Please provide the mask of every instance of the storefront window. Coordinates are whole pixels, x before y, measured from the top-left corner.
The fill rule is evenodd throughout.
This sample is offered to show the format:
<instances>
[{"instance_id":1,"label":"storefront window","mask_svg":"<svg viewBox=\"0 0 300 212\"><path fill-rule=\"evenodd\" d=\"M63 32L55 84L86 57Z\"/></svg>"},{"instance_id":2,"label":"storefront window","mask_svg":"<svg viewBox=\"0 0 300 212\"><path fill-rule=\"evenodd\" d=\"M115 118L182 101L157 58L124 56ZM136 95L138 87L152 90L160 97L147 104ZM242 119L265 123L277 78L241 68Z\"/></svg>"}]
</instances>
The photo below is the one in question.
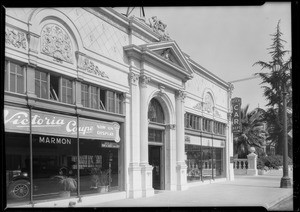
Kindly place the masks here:
<instances>
[{"instance_id":1,"label":"storefront window","mask_svg":"<svg viewBox=\"0 0 300 212\"><path fill-rule=\"evenodd\" d=\"M118 160L119 144L112 142L106 141L94 140L80 139L80 156L79 160L80 178L80 194L85 195L83 194L100 193L105 193L119 190L119 179ZM77 170L77 166L75 163L72 168Z\"/></svg>"},{"instance_id":2,"label":"storefront window","mask_svg":"<svg viewBox=\"0 0 300 212\"><path fill-rule=\"evenodd\" d=\"M77 171L72 168L73 165L76 164L76 160L74 160L74 156L76 159L77 151L77 143L76 138L63 137L40 135L33 135L33 199L38 200L54 198L62 198L77 195Z\"/></svg>"},{"instance_id":3,"label":"storefront window","mask_svg":"<svg viewBox=\"0 0 300 212\"><path fill-rule=\"evenodd\" d=\"M217 178L224 177L223 160L223 148L213 148L214 167L214 177Z\"/></svg>"},{"instance_id":4,"label":"storefront window","mask_svg":"<svg viewBox=\"0 0 300 212\"><path fill-rule=\"evenodd\" d=\"M17 133L11 133L5 132L5 151L6 161L5 159L6 179L7 202L8 204L25 201L29 203L30 193L30 150L29 135L25 134Z\"/></svg>"},{"instance_id":5,"label":"storefront window","mask_svg":"<svg viewBox=\"0 0 300 212\"><path fill-rule=\"evenodd\" d=\"M25 79L24 74L24 70L21 66L10 61L5 60L5 90L17 93L19 93L23 94L25 90L25 83L24 85Z\"/></svg>"}]
</instances>

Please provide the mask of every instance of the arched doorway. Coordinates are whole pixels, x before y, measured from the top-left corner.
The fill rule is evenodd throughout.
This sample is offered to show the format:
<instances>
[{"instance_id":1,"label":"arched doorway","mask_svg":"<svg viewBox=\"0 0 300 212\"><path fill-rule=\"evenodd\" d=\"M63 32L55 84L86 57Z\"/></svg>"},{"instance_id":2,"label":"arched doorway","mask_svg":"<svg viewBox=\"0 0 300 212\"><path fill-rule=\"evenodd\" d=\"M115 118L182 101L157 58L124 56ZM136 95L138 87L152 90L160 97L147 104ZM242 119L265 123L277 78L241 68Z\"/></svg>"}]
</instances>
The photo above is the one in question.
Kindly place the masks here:
<instances>
[{"instance_id":1,"label":"arched doorway","mask_svg":"<svg viewBox=\"0 0 300 212\"><path fill-rule=\"evenodd\" d=\"M156 98L152 98L149 105L148 114L149 125L148 132L148 156L149 164L153 166L152 179L152 185L155 190L160 190L164 189L164 176L165 172L164 167L164 160L165 154L164 155L165 132L166 127L165 124L165 117L162 106Z\"/></svg>"}]
</instances>

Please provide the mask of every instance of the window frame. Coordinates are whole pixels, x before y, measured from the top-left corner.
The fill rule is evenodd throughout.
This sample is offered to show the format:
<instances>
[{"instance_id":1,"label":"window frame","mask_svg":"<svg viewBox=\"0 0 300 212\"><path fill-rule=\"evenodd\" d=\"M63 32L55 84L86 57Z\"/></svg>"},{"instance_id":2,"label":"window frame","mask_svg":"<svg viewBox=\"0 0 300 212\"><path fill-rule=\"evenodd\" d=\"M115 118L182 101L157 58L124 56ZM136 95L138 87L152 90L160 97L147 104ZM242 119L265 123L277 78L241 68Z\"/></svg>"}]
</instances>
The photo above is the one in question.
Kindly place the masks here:
<instances>
[{"instance_id":1,"label":"window frame","mask_svg":"<svg viewBox=\"0 0 300 212\"><path fill-rule=\"evenodd\" d=\"M5 59L5 65L4 70L5 68L4 79L4 91L9 92L21 94L25 94L27 85L26 86L27 71L25 66L20 64L20 63L7 59ZM11 68L12 70L12 64L16 67L18 68L19 67L22 73L22 75L18 73L18 69L12 74L16 75L12 78L14 78L14 91L12 91L11 86L12 73ZM22 81L21 79L22 84L20 86L19 83L18 76L22 76ZM21 89L20 93L19 91L18 93L18 89Z\"/></svg>"}]
</instances>

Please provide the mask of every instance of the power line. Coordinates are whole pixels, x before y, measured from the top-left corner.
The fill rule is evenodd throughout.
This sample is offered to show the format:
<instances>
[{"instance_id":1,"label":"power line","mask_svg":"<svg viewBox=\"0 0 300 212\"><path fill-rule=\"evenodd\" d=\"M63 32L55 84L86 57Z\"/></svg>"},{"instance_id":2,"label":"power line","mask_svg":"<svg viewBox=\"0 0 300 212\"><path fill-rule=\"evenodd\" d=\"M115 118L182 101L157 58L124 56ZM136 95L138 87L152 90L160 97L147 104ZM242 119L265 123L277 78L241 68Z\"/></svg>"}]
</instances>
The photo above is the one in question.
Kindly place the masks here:
<instances>
[{"instance_id":1,"label":"power line","mask_svg":"<svg viewBox=\"0 0 300 212\"><path fill-rule=\"evenodd\" d=\"M229 83L234 83L242 81L252 80L253 79L259 78L261 77L257 75L255 76L254 76L246 78L239 79L237 80L229 81Z\"/></svg>"}]
</instances>

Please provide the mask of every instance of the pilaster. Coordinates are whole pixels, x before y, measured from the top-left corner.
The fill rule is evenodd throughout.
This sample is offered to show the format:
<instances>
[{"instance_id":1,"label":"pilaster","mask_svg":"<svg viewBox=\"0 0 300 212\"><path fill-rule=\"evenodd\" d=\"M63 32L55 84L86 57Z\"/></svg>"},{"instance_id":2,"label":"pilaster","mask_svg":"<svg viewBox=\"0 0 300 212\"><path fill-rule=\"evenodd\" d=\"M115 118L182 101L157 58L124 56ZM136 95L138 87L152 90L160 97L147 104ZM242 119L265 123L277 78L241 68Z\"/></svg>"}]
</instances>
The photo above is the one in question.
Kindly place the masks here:
<instances>
[{"instance_id":1,"label":"pilaster","mask_svg":"<svg viewBox=\"0 0 300 212\"><path fill-rule=\"evenodd\" d=\"M153 167L149 165L148 160L148 112L147 107L148 109L147 96L147 87L150 80L150 77L149 77L144 74L143 73L140 77L140 151L141 155L140 162L141 169L142 187L142 193L143 197L153 196L154 194L154 190L152 186L152 173Z\"/></svg>"},{"instance_id":2,"label":"pilaster","mask_svg":"<svg viewBox=\"0 0 300 212\"><path fill-rule=\"evenodd\" d=\"M185 159L184 154L185 152L184 147L185 149L184 136L184 100L186 96L186 93L182 90L178 90L176 93L176 145L176 156L177 154L176 161L177 182L177 190L186 190L187 188L187 166L185 163Z\"/></svg>"},{"instance_id":3,"label":"pilaster","mask_svg":"<svg viewBox=\"0 0 300 212\"><path fill-rule=\"evenodd\" d=\"M129 157L128 172L129 177L128 180L129 185L127 186L128 194L128 198L138 198L142 197L141 180L142 182L141 175L141 168L139 163L140 161L140 114L135 111L140 111L140 99L139 78L139 74L131 70L128 77L131 90L131 96L127 95L126 102L126 124L128 127L126 130L128 140L127 141L128 146L129 150L128 151L129 155L126 157Z\"/></svg>"}]
</instances>

